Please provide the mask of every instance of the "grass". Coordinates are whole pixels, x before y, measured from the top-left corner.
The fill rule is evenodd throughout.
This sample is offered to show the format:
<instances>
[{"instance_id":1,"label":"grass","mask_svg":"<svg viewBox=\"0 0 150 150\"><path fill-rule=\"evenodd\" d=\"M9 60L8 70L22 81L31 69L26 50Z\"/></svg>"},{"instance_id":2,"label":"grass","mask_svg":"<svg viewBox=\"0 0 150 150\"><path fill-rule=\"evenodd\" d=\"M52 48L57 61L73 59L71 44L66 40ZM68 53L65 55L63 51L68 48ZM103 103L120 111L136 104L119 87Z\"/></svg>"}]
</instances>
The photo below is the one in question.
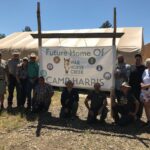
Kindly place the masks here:
<instances>
[{"instance_id":1,"label":"grass","mask_svg":"<svg viewBox=\"0 0 150 150\"><path fill-rule=\"evenodd\" d=\"M30 113L25 110L21 111L21 112L15 108L14 108L12 112L8 112L5 110L1 112L0 117L0 150L7 149L12 149L16 150L20 149L24 150L29 149L35 149L35 147L40 150L47 149L73 149L71 150L78 149L84 150L87 149L111 149L120 150L118 149L126 150L130 149L137 150L142 150L149 149L150 145L150 131L146 128L141 128L138 126L133 125L125 128L121 128L116 126L111 125L112 119L109 114L106 120L107 124L103 125L99 125L99 124L92 126L87 125L85 121L88 112L84 104L85 95L81 95L80 98L79 108L78 112L79 116L79 120L62 120L59 118L60 106L60 100L61 92L56 91L52 99L52 102L49 110L53 113L51 118L49 114L39 116L39 117L35 114ZM142 119L145 120L145 114L144 114ZM7 106L5 99L5 107ZM38 138L36 137L38 134Z\"/></svg>"},{"instance_id":2,"label":"grass","mask_svg":"<svg viewBox=\"0 0 150 150\"><path fill-rule=\"evenodd\" d=\"M61 98L60 93L62 92L56 91L55 90L54 96L52 98L52 104L51 102L52 106L55 106L60 105L60 96Z\"/></svg>"},{"instance_id":3,"label":"grass","mask_svg":"<svg viewBox=\"0 0 150 150\"><path fill-rule=\"evenodd\" d=\"M27 113L25 110L21 111L22 112L18 111L14 106L14 109L10 112L8 112L5 110L1 112L0 113L0 133L1 131L4 132L9 132L9 131L17 129L23 127L21 126L25 126L23 125L29 122L27 121L34 121L38 119L36 115L36 114ZM52 107L55 106L59 106L60 104L60 92L56 91L53 98L52 99ZM5 107L7 107L6 100L5 101ZM14 98L16 95L16 91L14 94ZM15 103L14 105L16 105Z\"/></svg>"},{"instance_id":4,"label":"grass","mask_svg":"<svg viewBox=\"0 0 150 150\"><path fill-rule=\"evenodd\" d=\"M0 121L0 131L6 132L7 130L7 132L12 130L17 129L23 126L27 121L18 114L19 115L14 115L14 116L9 114L6 112L2 112L1 116L0 117L1 118Z\"/></svg>"}]
</instances>

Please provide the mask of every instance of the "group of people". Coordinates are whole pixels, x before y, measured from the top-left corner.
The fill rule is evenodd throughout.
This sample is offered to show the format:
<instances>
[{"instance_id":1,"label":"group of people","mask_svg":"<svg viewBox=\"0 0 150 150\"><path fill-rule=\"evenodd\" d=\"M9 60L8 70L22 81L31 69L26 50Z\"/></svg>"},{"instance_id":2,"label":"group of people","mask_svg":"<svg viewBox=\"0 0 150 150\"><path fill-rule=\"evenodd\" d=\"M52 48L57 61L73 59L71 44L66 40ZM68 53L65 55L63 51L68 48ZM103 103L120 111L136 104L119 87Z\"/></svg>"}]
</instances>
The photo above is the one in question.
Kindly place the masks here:
<instances>
[{"instance_id":1,"label":"group of people","mask_svg":"<svg viewBox=\"0 0 150 150\"><path fill-rule=\"evenodd\" d=\"M33 53L31 53L30 58L24 57L22 60L19 58L20 54L18 51L14 51L12 54L12 58L10 59L6 62L6 61L2 59L2 53L0 53L0 108L3 109L4 105L3 106L4 99L4 95L6 92L6 84L8 87L8 109L11 109L13 104L14 91L16 87L16 93L17 107L19 108L24 107L26 101L27 99L27 108L30 109L31 109L32 104L32 90L37 86L39 73L39 66L37 62L36 61L36 55Z\"/></svg>"},{"instance_id":2,"label":"group of people","mask_svg":"<svg viewBox=\"0 0 150 150\"><path fill-rule=\"evenodd\" d=\"M143 62L142 57L140 54L136 54L135 57L135 64L133 65L126 64L123 56L122 55L118 56L118 62L115 71L114 75L115 77L115 89L112 93L111 97L112 103L111 108L112 106L112 116L114 119L115 123L122 125L125 125L134 121L135 120L140 120L142 116L143 112L143 108L144 106L146 116L147 118L147 125L150 125L150 58L146 59L145 65L141 62Z\"/></svg>"},{"instance_id":3,"label":"group of people","mask_svg":"<svg viewBox=\"0 0 150 150\"><path fill-rule=\"evenodd\" d=\"M150 57L146 61L146 65L142 65L142 56L139 54L135 54L135 64L133 65L126 64L123 56L121 55L118 56L118 61L114 72L115 82L115 87L111 94L111 104L112 118L114 119L114 123L120 125L126 125L136 120L141 119L143 111L143 105L144 107L147 119L147 123L146 124L150 125ZM6 91L6 83L8 86L8 109L12 109L14 89L16 88L17 100L17 108L24 108L27 100L27 109L31 110L34 112L44 111L48 111L49 107L51 103L51 99L54 93L52 86L46 83L44 77L39 77L39 68L38 64L36 60L36 55L32 52L29 58L25 57L21 60L19 57L19 52L14 51L11 59L6 62L2 59L2 53L0 53L0 109L3 109L4 95ZM89 92L89 93L85 99L85 105L88 111L87 118L87 122L90 123L100 122L104 123L108 112L107 101L107 97L105 93L101 91L101 87L100 83L94 83L94 90ZM61 94L61 105L60 118L68 118L77 117L78 104L79 100L79 95L78 90L74 88L74 83L70 80L68 80L64 89Z\"/></svg>"}]
</instances>

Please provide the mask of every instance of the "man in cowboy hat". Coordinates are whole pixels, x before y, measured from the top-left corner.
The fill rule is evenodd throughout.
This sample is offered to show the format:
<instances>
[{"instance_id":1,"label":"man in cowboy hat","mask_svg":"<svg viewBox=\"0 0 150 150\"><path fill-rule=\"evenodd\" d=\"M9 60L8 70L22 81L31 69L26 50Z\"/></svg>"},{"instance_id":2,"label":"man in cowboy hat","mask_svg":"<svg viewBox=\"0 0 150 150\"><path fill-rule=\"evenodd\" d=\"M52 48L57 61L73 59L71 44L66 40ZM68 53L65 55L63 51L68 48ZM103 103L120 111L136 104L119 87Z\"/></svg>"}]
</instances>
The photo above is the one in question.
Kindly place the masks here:
<instances>
[{"instance_id":1,"label":"man in cowboy hat","mask_svg":"<svg viewBox=\"0 0 150 150\"><path fill-rule=\"evenodd\" d=\"M19 58L20 52L18 50L14 50L12 53L12 58L8 60L7 66L5 67L7 67L8 83L8 95L9 93L8 98L8 108L11 108L13 103L13 96L14 90L16 87L17 95L17 107L19 107L19 88L16 77L16 73L18 64L20 64L21 60Z\"/></svg>"},{"instance_id":2,"label":"man in cowboy hat","mask_svg":"<svg viewBox=\"0 0 150 150\"><path fill-rule=\"evenodd\" d=\"M135 97L131 92L131 88L128 84L127 82L123 82L121 85L121 96L119 101L114 104L112 108L113 110L113 117L115 121L116 124L117 122L117 124L122 126L127 125L131 123L135 120L136 120L136 115L139 107L139 103L137 99ZM119 115L120 113L121 117L119 117Z\"/></svg>"},{"instance_id":3,"label":"man in cowboy hat","mask_svg":"<svg viewBox=\"0 0 150 150\"><path fill-rule=\"evenodd\" d=\"M31 53L30 55L30 59L28 63L28 68L27 70L28 74L27 93L27 108L30 109L31 109L31 94L33 89L36 85L38 82L39 67L37 61L36 63L36 59L37 57L35 53Z\"/></svg>"}]
</instances>

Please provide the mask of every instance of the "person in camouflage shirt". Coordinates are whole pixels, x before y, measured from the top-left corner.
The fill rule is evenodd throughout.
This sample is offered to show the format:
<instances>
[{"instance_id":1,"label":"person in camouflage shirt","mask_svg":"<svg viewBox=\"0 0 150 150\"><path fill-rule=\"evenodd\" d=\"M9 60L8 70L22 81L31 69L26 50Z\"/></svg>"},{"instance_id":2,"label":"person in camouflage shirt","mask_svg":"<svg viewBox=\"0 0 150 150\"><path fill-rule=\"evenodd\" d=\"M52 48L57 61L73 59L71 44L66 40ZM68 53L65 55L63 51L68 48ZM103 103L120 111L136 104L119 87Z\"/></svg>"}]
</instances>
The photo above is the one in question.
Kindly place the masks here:
<instances>
[{"instance_id":1,"label":"person in camouflage shirt","mask_svg":"<svg viewBox=\"0 0 150 150\"><path fill-rule=\"evenodd\" d=\"M38 83L35 87L33 91L33 97L32 102L33 112L47 111L45 112L47 112L51 103L51 99L54 93L54 92L51 85L50 85L46 83L45 84L45 79L43 77L39 77Z\"/></svg>"}]
</instances>

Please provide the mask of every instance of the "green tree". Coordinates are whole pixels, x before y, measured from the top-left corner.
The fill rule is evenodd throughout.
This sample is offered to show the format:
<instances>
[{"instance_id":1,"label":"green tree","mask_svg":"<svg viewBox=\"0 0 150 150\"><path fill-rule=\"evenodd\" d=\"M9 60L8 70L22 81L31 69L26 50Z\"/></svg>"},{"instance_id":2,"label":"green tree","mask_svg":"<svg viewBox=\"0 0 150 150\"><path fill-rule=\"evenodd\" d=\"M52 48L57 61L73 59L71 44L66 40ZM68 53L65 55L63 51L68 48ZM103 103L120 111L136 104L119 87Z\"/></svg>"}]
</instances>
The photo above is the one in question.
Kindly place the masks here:
<instances>
[{"instance_id":1,"label":"green tree","mask_svg":"<svg viewBox=\"0 0 150 150\"><path fill-rule=\"evenodd\" d=\"M0 39L5 38L7 36L4 34L0 34Z\"/></svg>"},{"instance_id":2,"label":"green tree","mask_svg":"<svg viewBox=\"0 0 150 150\"><path fill-rule=\"evenodd\" d=\"M112 25L108 20L104 22L99 28L108 28L112 27Z\"/></svg>"},{"instance_id":3,"label":"green tree","mask_svg":"<svg viewBox=\"0 0 150 150\"><path fill-rule=\"evenodd\" d=\"M29 32L33 30L29 27L31 26L25 26L25 29L24 27L23 32Z\"/></svg>"}]
</instances>

